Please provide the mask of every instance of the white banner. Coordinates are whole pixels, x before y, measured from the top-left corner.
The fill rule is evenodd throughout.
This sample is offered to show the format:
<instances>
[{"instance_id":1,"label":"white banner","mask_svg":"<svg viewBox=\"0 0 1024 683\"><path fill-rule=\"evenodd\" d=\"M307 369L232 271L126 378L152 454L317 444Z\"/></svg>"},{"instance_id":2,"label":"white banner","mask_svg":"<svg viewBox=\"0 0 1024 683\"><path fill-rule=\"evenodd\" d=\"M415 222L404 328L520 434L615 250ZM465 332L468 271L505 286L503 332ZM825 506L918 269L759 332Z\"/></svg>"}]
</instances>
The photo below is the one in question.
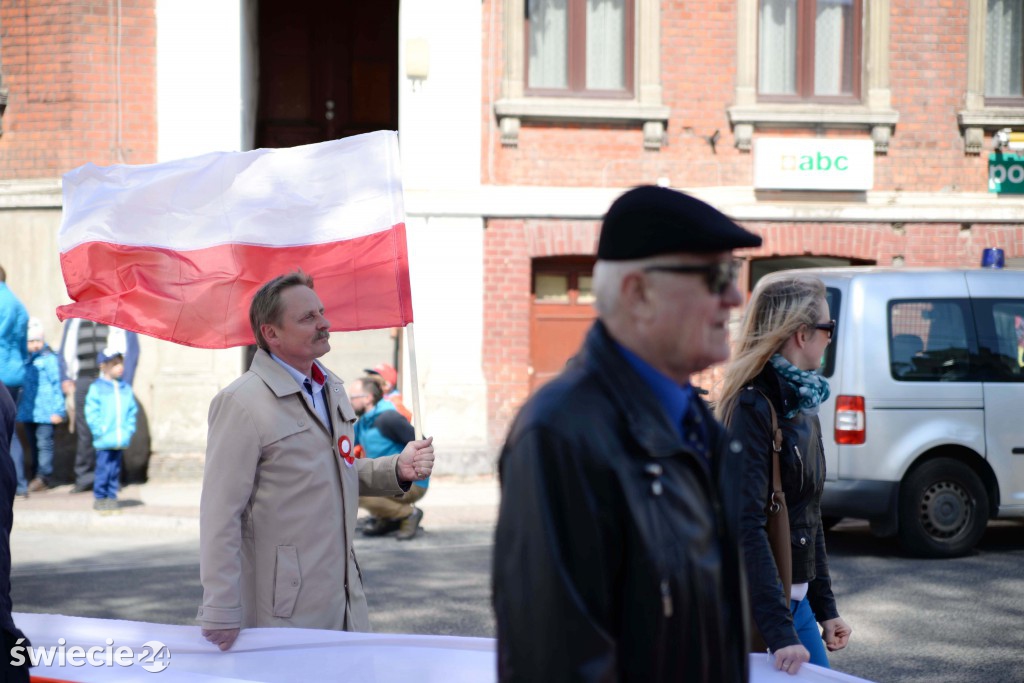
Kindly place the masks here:
<instances>
[{"instance_id":1,"label":"white banner","mask_svg":"<svg viewBox=\"0 0 1024 683\"><path fill-rule=\"evenodd\" d=\"M179 626L43 614L14 613L14 622L31 640L31 650L0 654L37 661L31 675L69 682L206 683L275 682L285 683L343 680L349 683L488 683L497 680L496 647L495 639L445 636L357 633L321 630L269 628L243 630L232 649L223 653L203 638L198 626ZM774 669L766 654L750 654L751 683L866 683L862 679L805 663L796 677Z\"/></svg>"}]
</instances>

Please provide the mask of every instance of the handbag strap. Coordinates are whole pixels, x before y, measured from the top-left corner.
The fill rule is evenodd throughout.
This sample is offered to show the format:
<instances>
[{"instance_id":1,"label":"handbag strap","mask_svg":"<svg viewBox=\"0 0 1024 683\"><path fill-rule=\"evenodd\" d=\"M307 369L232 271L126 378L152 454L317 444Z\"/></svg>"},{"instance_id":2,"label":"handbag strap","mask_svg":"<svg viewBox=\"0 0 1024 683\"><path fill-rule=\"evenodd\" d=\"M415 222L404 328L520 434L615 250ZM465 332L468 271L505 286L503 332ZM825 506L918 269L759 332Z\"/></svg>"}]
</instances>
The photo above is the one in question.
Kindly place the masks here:
<instances>
[{"instance_id":1,"label":"handbag strap","mask_svg":"<svg viewBox=\"0 0 1024 683\"><path fill-rule=\"evenodd\" d=\"M772 486L770 497L772 512L777 512L779 506L775 499L775 492L781 492L782 490L779 457L782 447L783 439L783 435L778 423L777 414L773 404L766 394L755 387L749 387L764 398L769 408L771 418L772 442Z\"/></svg>"},{"instance_id":2,"label":"handbag strap","mask_svg":"<svg viewBox=\"0 0 1024 683\"><path fill-rule=\"evenodd\" d=\"M751 387L763 396L769 407L772 426L772 484L766 508L769 530L769 541L783 587L783 594L788 604L792 581L792 561L789 534L788 511L785 507L785 495L781 485L780 455L783 439L782 431L779 426L776 411L770 399L759 389ZM773 538L773 527L783 538ZM785 531L779 531L780 526Z\"/></svg>"},{"instance_id":3,"label":"handbag strap","mask_svg":"<svg viewBox=\"0 0 1024 683\"><path fill-rule=\"evenodd\" d=\"M775 494L782 491L779 455L782 448L783 436L781 428L778 425L777 415L773 405L769 399L765 397L768 402L772 423L773 442L772 446L773 450L772 459L772 506L777 510L779 505L775 500Z\"/></svg>"}]
</instances>

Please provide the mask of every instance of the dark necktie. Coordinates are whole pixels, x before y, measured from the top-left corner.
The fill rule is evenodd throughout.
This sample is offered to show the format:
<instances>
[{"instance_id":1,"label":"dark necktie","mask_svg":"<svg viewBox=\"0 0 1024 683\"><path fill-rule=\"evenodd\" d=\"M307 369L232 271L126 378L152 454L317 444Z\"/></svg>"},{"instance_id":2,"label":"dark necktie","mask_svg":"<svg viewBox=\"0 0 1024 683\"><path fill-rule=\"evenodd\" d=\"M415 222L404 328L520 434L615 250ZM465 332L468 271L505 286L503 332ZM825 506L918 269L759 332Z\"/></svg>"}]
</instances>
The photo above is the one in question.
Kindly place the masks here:
<instances>
[{"instance_id":1,"label":"dark necktie","mask_svg":"<svg viewBox=\"0 0 1024 683\"><path fill-rule=\"evenodd\" d=\"M683 432L685 443L693 450L701 455L706 461L708 457L707 432L701 412L696 398L691 400L683 419Z\"/></svg>"},{"instance_id":2,"label":"dark necktie","mask_svg":"<svg viewBox=\"0 0 1024 683\"><path fill-rule=\"evenodd\" d=\"M316 403L315 396L312 384L310 379L306 378L304 381L304 387L310 396L314 408L316 407Z\"/></svg>"}]
</instances>

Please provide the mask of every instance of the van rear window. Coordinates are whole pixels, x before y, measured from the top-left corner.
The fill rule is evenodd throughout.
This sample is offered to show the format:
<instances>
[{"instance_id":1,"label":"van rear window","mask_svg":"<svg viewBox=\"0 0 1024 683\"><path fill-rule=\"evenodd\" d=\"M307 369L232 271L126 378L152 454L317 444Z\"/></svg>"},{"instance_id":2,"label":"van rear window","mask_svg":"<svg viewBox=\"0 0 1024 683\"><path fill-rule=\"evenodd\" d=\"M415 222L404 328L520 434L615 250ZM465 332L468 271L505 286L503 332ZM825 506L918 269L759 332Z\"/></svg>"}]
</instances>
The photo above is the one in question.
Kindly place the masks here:
<instances>
[{"instance_id":1,"label":"van rear window","mask_svg":"<svg viewBox=\"0 0 1024 683\"><path fill-rule=\"evenodd\" d=\"M916 299L889 302L889 355L891 376L898 381L973 381L1024 381L1024 300L962 299Z\"/></svg>"},{"instance_id":2,"label":"van rear window","mask_svg":"<svg viewBox=\"0 0 1024 683\"><path fill-rule=\"evenodd\" d=\"M970 378L970 310L967 300L945 299L941 300L914 300L894 301L889 303L889 326L890 330L889 349L891 374L895 379L905 381L962 381Z\"/></svg>"},{"instance_id":3,"label":"van rear window","mask_svg":"<svg viewBox=\"0 0 1024 683\"><path fill-rule=\"evenodd\" d=\"M979 373L983 381L1016 382L1024 381L1024 299L975 299L972 301L978 335L979 353L977 363Z\"/></svg>"}]
</instances>

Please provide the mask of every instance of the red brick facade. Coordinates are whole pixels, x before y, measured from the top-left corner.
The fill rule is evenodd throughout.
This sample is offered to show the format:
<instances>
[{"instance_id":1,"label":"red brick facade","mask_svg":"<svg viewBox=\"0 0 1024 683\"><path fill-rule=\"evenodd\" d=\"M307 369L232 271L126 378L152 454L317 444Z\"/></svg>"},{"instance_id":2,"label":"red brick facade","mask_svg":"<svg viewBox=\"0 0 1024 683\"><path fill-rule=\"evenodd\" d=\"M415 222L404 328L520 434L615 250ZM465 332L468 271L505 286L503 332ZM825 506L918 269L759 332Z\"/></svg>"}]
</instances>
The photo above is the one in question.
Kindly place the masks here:
<instances>
[{"instance_id":1,"label":"red brick facade","mask_svg":"<svg viewBox=\"0 0 1024 683\"><path fill-rule=\"evenodd\" d=\"M545 256L593 255L600 224L591 222L521 220L489 220L485 236L485 272L484 371L488 386L489 439L494 446L502 442L512 419L529 394L529 348L532 259ZM1010 254L1024 254L1024 225L974 225L967 229L958 224L907 224L895 227L891 224L863 223L781 223L751 222L744 225L764 238L763 248L742 251L739 255L750 260L787 256L812 255L872 261L879 265L891 265L896 257L903 257L905 266L938 266L975 267L984 247L999 244ZM705 388L712 388L718 377L712 370L694 379ZM747 289L745 280L740 283L741 289Z\"/></svg>"},{"instance_id":2,"label":"red brick facade","mask_svg":"<svg viewBox=\"0 0 1024 683\"><path fill-rule=\"evenodd\" d=\"M674 187L751 186L753 178L752 155L736 150L727 112L735 97L737 50L736 2L660 2L662 102L672 110L666 130L668 145L657 151L644 150L642 130L636 125L522 123L516 147L502 146L493 107L501 87L484 88L483 183L493 184L586 187L625 187L666 177ZM987 153L966 155L956 113L963 108L967 86L968 2L891 1L890 77L891 105L899 114L887 154L876 154L874 190L895 192L982 193L987 190ZM883 265L976 267L982 248L998 244L1010 258L1024 255L1024 228L1020 225L961 225L957 223L890 223L754 222L747 226L765 237L765 247L742 255L750 259L808 255L844 258ZM530 278L532 253L528 234L554 234L562 230L557 221L490 220L485 235L485 373L488 383L491 444L499 446L515 412L529 393ZM501 0L484 1L484 83L500 84L505 70ZM759 128L754 136L845 137L870 139L868 130L817 130L810 128L778 130ZM548 253L563 255L593 254L592 243L576 242ZM717 129L721 136L714 151L706 138ZM711 371L697 380L710 385L715 373Z\"/></svg>"},{"instance_id":3,"label":"red brick facade","mask_svg":"<svg viewBox=\"0 0 1024 683\"><path fill-rule=\"evenodd\" d=\"M155 0L121 0L120 4L101 0L5 0L0 5L0 66L9 97L0 138L0 179L52 178L84 163L149 163L155 161L157 141L156 104L156 31Z\"/></svg>"},{"instance_id":4,"label":"red brick facade","mask_svg":"<svg viewBox=\"0 0 1024 683\"><path fill-rule=\"evenodd\" d=\"M696 0L689 2L661 2L661 81L664 102L672 111L667 127L668 145L657 151L644 150L641 129L635 125L557 125L523 122L517 147L504 147L495 131L494 98L501 98L500 87L484 88L483 182L487 184L625 187L665 177L676 187L723 186L749 186L752 181L751 155L735 150L727 112L735 93L737 15L734 1ZM890 54L892 106L900 114L887 155L876 156L875 189L880 191L951 192L984 192L987 188L987 155L966 155L956 113L965 106L968 2L920 2L892 0ZM487 0L484 4L484 83L500 84L504 72L501 0ZM759 129L757 135L815 136L814 128L782 130ZM825 136L867 138L867 131L825 131ZM714 151L706 140L717 129L721 137Z\"/></svg>"},{"instance_id":5,"label":"red brick facade","mask_svg":"<svg viewBox=\"0 0 1024 683\"><path fill-rule=\"evenodd\" d=\"M599 223L590 221L516 220L492 220L486 225L484 252L484 373L488 388L488 437L491 444L500 444L514 415L529 393L531 284L532 258L556 256L589 255L596 252Z\"/></svg>"}]
</instances>

